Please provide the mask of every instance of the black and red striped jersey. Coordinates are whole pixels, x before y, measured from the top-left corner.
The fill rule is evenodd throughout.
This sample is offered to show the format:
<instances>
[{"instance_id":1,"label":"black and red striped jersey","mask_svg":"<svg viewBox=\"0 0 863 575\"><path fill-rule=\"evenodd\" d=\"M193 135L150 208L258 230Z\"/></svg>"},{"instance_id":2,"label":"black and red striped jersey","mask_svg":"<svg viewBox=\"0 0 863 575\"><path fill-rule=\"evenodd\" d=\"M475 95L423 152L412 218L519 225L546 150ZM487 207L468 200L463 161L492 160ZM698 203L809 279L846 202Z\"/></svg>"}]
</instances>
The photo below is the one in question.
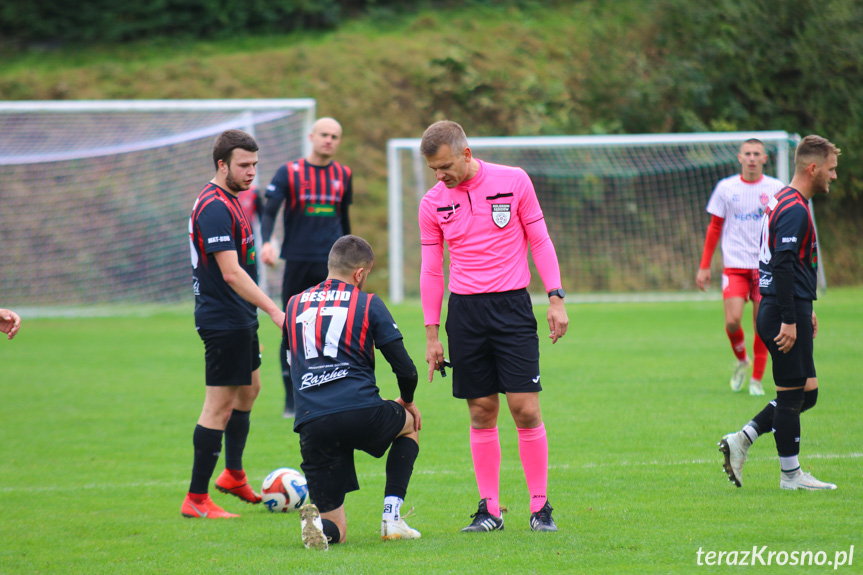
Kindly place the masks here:
<instances>
[{"instance_id":1,"label":"black and red striped jersey","mask_svg":"<svg viewBox=\"0 0 863 575\"><path fill-rule=\"evenodd\" d=\"M284 334L285 346L289 355L296 410L295 429L304 422L324 415L378 405L381 401L375 377L375 349L403 337L382 299L339 280L329 279L290 298L287 305Z\"/></svg>"},{"instance_id":2,"label":"black and red striped jersey","mask_svg":"<svg viewBox=\"0 0 863 575\"><path fill-rule=\"evenodd\" d=\"M257 308L237 294L225 281L214 255L217 251L236 250L239 264L257 282L256 258L254 238L251 226L237 197L214 184L209 183L199 195L193 207L189 222L189 236L193 274L193 288L196 300L195 319L197 328L225 330L234 329L243 329L257 325Z\"/></svg>"},{"instance_id":3,"label":"black and red striped jersey","mask_svg":"<svg viewBox=\"0 0 863 575\"><path fill-rule=\"evenodd\" d=\"M798 299L816 300L818 258L815 229L807 200L798 190L786 186L770 200L763 218L759 260L759 276L760 294L767 296L775 296L777 292L773 280L772 260L776 253L782 251L791 251L795 253L794 264L794 297Z\"/></svg>"},{"instance_id":4,"label":"black and red striped jersey","mask_svg":"<svg viewBox=\"0 0 863 575\"><path fill-rule=\"evenodd\" d=\"M352 203L352 180L350 168L335 161L326 166L318 166L310 163L305 159L299 159L280 166L266 190L267 206L266 211L274 218L280 206L284 204L284 236L280 256L287 261L326 261L331 247L339 237L350 233L346 217L348 205ZM270 228L263 231L263 242L269 241Z\"/></svg>"},{"instance_id":5,"label":"black and red striped jersey","mask_svg":"<svg viewBox=\"0 0 863 575\"><path fill-rule=\"evenodd\" d=\"M238 199L243 209L247 219L250 223L254 222L255 217L259 217L263 209L263 203L258 193L257 187L253 185L250 189L243 191L238 194Z\"/></svg>"}]
</instances>

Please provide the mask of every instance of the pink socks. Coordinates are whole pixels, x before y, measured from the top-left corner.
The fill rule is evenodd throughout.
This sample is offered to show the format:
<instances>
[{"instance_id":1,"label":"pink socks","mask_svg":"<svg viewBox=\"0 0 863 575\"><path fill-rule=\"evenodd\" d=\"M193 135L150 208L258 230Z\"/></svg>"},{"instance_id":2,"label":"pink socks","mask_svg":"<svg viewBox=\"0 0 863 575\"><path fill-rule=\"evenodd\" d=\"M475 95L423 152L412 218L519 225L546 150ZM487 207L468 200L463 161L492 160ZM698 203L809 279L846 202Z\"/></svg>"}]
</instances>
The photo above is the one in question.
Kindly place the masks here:
<instances>
[{"instance_id":1,"label":"pink socks","mask_svg":"<svg viewBox=\"0 0 863 575\"><path fill-rule=\"evenodd\" d=\"M543 423L539 427L531 429L518 428L519 444L519 451L531 500L530 507L531 514L538 511L545 505L547 498L548 454L548 445L545 427Z\"/></svg>"},{"instance_id":2,"label":"pink socks","mask_svg":"<svg viewBox=\"0 0 863 575\"><path fill-rule=\"evenodd\" d=\"M499 490L499 476L501 460L501 450L499 440L498 427L488 429L470 429L470 436L471 450L477 484L481 499L486 499L489 513L496 516L500 516Z\"/></svg>"}]
</instances>

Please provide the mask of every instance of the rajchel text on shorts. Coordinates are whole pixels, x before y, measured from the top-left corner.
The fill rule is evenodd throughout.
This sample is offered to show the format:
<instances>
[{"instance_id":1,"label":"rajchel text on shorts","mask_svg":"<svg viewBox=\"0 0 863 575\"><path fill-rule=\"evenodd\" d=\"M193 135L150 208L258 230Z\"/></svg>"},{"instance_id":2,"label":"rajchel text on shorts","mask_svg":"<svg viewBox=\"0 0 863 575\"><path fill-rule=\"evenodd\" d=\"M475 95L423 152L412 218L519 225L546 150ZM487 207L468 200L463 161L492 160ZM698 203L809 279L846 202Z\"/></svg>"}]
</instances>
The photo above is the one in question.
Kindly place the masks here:
<instances>
[{"instance_id":1,"label":"rajchel text on shorts","mask_svg":"<svg viewBox=\"0 0 863 575\"><path fill-rule=\"evenodd\" d=\"M847 550L838 550L834 552L803 550L786 551L782 550L772 550L767 545L759 546L755 545L751 549L741 550L704 550L701 546L696 553L696 565L701 566L793 566L823 566L830 567L834 570L844 567L853 565L854 553L854 544Z\"/></svg>"}]
</instances>

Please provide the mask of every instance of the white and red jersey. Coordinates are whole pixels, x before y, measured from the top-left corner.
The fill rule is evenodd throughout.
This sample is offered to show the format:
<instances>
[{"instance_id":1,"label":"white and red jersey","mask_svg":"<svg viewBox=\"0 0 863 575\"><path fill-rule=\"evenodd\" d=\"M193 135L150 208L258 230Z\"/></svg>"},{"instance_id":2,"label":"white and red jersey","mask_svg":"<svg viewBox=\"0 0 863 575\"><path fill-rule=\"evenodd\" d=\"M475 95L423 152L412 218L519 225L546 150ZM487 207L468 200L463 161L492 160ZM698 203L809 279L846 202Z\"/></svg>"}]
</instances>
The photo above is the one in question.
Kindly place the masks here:
<instances>
[{"instance_id":1,"label":"white and red jersey","mask_svg":"<svg viewBox=\"0 0 863 575\"><path fill-rule=\"evenodd\" d=\"M724 219L721 241L724 268L737 269L756 269L760 266L758 258L760 246L761 220L768 202L785 186L778 179L764 175L756 182L748 182L738 174L723 179L718 182L707 205L706 212Z\"/></svg>"},{"instance_id":2,"label":"white and red jersey","mask_svg":"<svg viewBox=\"0 0 863 575\"><path fill-rule=\"evenodd\" d=\"M419 211L419 223L422 248L421 293L426 325L439 324L443 292L443 245L448 245L450 257L449 289L453 293L464 295L510 291L527 287L530 281L527 253L529 244L538 271L547 291L561 287L559 265L532 182L522 169L480 161L477 175L450 190L441 181L428 191L421 201Z\"/></svg>"}]
</instances>

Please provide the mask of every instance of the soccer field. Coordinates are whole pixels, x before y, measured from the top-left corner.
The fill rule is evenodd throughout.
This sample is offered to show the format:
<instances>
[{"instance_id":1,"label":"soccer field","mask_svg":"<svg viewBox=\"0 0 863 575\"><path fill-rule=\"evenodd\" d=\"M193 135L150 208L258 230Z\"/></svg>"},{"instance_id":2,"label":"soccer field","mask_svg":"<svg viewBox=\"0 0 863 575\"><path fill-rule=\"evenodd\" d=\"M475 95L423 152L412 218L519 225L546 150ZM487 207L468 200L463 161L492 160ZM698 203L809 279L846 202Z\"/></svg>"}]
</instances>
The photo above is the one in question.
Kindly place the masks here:
<instances>
[{"instance_id":1,"label":"soccer field","mask_svg":"<svg viewBox=\"0 0 863 575\"><path fill-rule=\"evenodd\" d=\"M214 500L241 519L212 521L183 519L178 511L188 485L192 456L192 432L203 401L203 347L193 328L192 307L135 317L27 319L16 340L0 342L0 573L496 573L648 573L739 572L740 567L703 567L712 553L739 551L734 560L756 563L745 572L817 573L836 570L843 573L863 573L861 464L863 460L860 377L863 327L863 289L831 289L815 304L820 323L815 353L821 391L817 407L803 415L802 468L840 487L835 492L781 492L774 440L765 435L751 448L741 490L726 481L716 443L723 434L741 428L774 394L768 366L764 399L731 392L728 385L733 359L724 331L721 302L568 305L570 333L554 347L542 336L542 404L550 445L549 497L560 533L531 533L527 498L514 427L508 414L501 418L502 467L501 501L508 509L505 532L460 534L479 501L469 453L467 411L463 402L452 398L448 379L425 383L424 331L418 303L391 307L421 376L416 400L423 416L419 456L405 505L417 509L409 524L422 532L421 540L381 543L379 533L385 461L357 454L361 490L347 496L349 542L322 554L302 548L297 514L275 514L211 490ZM247 473L256 488L268 472L282 466L299 467L298 440L282 413L282 389L276 358L278 330L262 322L264 388L255 407L245 460ZM378 380L386 398L398 393L389 367L378 353ZM825 564L791 567L795 556ZM545 337L545 306L535 308ZM751 349L752 327L746 324L747 343Z\"/></svg>"}]
</instances>

